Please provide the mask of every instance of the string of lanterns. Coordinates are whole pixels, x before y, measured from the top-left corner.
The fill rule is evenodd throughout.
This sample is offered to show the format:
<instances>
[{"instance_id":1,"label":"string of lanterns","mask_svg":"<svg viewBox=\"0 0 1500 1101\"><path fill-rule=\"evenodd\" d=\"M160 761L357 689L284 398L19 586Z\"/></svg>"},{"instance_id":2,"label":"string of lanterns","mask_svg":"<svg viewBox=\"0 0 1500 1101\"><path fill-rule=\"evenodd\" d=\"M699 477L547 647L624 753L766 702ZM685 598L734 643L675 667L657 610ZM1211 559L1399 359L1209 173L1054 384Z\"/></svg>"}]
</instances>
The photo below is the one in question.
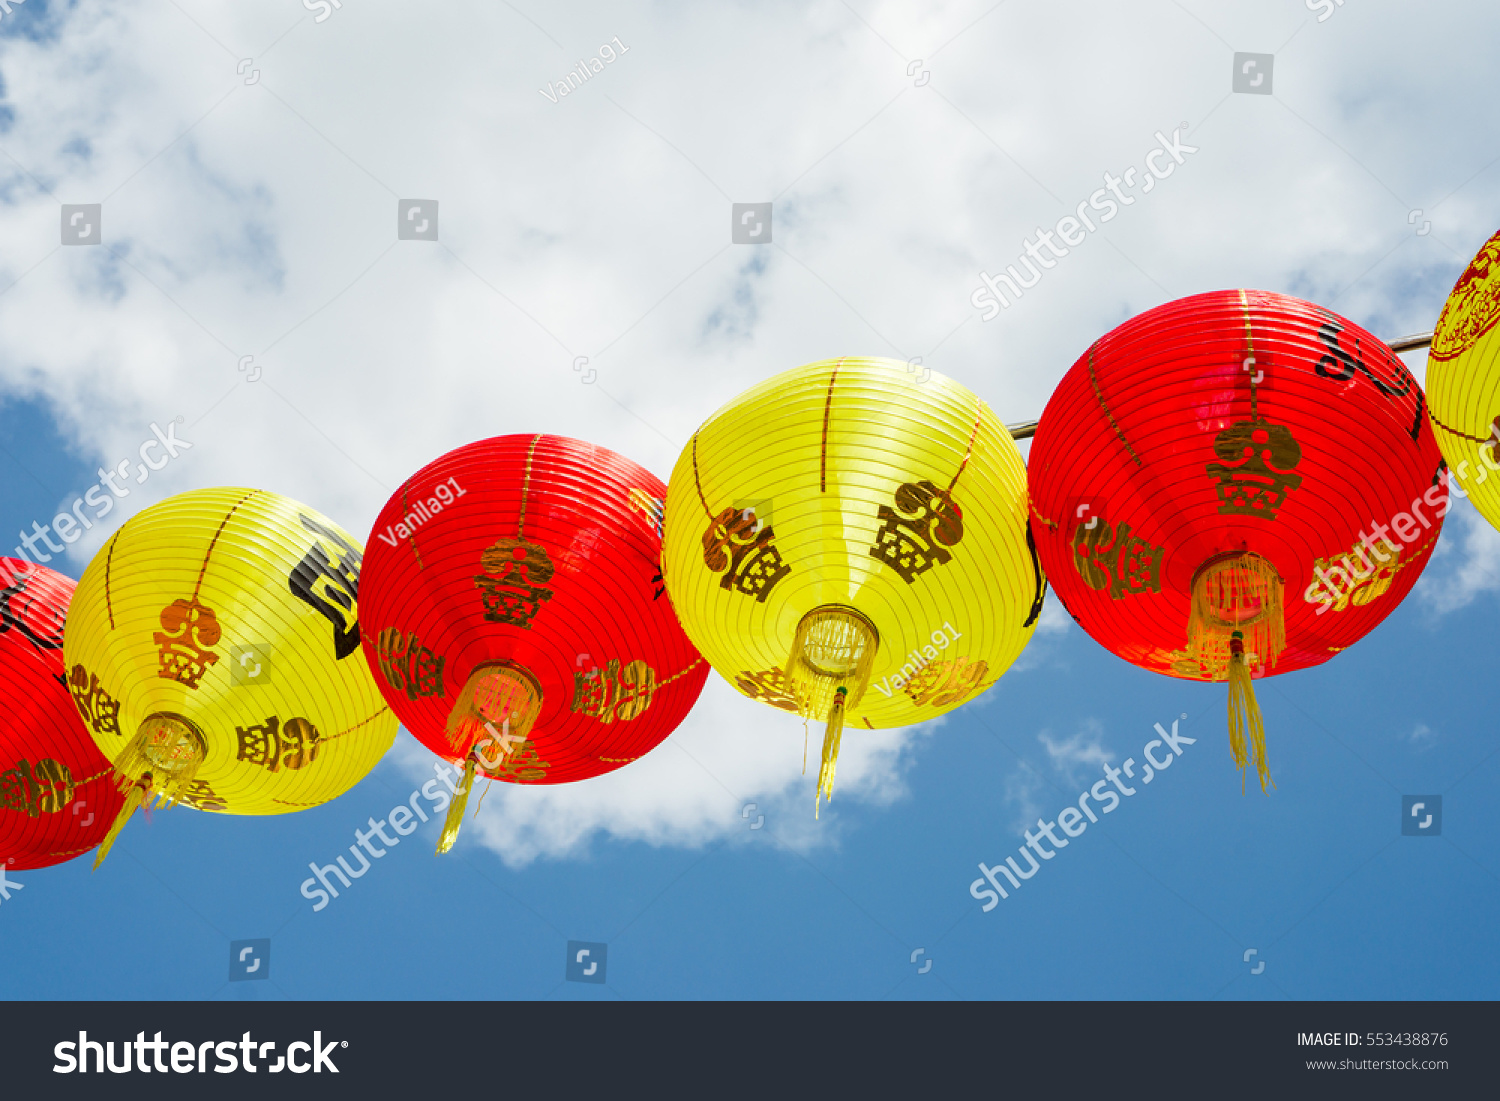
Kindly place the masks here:
<instances>
[{"instance_id":1,"label":"string of lanterns","mask_svg":"<svg viewBox=\"0 0 1500 1101\"><path fill-rule=\"evenodd\" d=\"M392 745L399 721L434 754L463 770L437 849L452 848L475 781L568 784L622 768L660 744L693 709L711 667L746 697L824 725L813 810L831 796L843 733L913 724L971 702L1004 675L1034 634L1048 585L1087 634L1125 661L1166 676L1227 684L1231 758L1265 790L1274 784L1254 680L1323 663L1375 629L1412 589L1431 556L1454 494L1500 526L1500 316L1500 232L1460 277L1431 335L1384 343L1347 319L1298 298L1244 289L1191 296L1148 310L1095 341L1062 378L1038 421L1006 427L976 394L939 374L920 380L895 361L851 357L799 366L751 388L706 420L682 451L667 486L630 459L580 441L535 434L484 439L445 454L407 479L378 514L369 549L316 510L263 490L219 488L182 493L140 512L103 545L78 582L24 560L0 558L0 858L12 870L49 866L97 849L96 868L136 809L153 803L244 815L288 813L329 802L362 780ZM1395 355L1430 344L1426 394ZM1028 463L1015 444L1034 436Z\"/></svg>"}]
</instances>

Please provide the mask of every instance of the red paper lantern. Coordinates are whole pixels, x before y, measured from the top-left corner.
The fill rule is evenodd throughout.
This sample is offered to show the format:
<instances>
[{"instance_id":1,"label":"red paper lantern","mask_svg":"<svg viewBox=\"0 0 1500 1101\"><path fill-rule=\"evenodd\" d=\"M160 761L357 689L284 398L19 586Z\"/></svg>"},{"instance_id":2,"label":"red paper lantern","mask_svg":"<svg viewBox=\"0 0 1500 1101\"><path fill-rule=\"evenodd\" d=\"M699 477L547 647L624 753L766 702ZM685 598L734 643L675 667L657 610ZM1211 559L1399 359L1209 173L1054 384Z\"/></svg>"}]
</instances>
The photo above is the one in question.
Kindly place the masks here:
<instances>
[{"instance_id":1,"label":"red paper lantern","mask_svg":"<svg viewBox=\"0 0 1500 1101\"><path fill-rule=\"evenodd\" d=\"M1090 636L1126 661L1169 676L1231 682L1231 743L1241 768L1247 733L1264 789L1268 773L1249 678L1320 665L1376 627L1413 587L1437 540L1449 500L1421 389L1387 345L1344 318L1301 300L1267 292L1230 290L1184 298L1137 316L1096 342L1067 373L1041 416L1028 466L1038 551L1054 591Z\"/></svg>"},{"instance_id":2,"label":"red paper lantern","mask_svg":"<svg viewBox=\"0 0 1500 1101\"><path fill-rule=\"evenodd\" d=\"M678 623L659 576L664 485L646 469L606 449L558 436L514 435L482 440L450 452L410 477L383 508L369 541L361 586L361 622L365 652L382 692L403 725L436 754L466 766L465 794L474 773L515 783L553 784L581 780L615 770L652 750L682 721L701 693L709 669ZM439 852L451 845L463 801L456 798Z\"/></svg>"},{"instance_id":3,"label":"red paper lantern","mask_svg":"<svg viewBox=\"0 0 1500 1101\"><path fill-rule=\"evenodd\" d=\"M0 723L0 867L12 871L50 866L87 852L102 841L124 800L113 782L113 769L83 725L65 672L62 649L64 620L75 583L64 575L16 558L0 558ZM89 690L87 678L72 691L85 696Z\"/></svg>"}]
</instances>

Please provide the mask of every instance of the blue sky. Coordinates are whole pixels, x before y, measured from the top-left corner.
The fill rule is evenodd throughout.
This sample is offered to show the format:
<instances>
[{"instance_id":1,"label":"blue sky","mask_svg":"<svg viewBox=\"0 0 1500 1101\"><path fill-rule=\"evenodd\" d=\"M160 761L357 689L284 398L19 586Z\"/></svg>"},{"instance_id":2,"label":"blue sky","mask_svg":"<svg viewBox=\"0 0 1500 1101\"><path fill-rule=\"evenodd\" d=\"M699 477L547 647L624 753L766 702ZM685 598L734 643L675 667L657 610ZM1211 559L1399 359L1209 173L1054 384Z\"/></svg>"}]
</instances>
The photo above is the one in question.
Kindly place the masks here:
<instances>
[{"instance_id":1,"label":"blue sky","mask_svg":"<svg viewBox=\"0 0 1500 1101\"><path fill-rule=\"evenodd\" d=\"M552 431L612 446L666 477L693 428L729 397L776 371L833 355L912 357L971 386L1009 422L1031 418L1088 342L1151 305L1208 289L1248 285L1307 297L1389 337L1429 328L1468 257L1500 224L1490 48L1500 30L1494 5L1351 0L1324 20L1306 3L861 3L651 6L346 4L323 20L296 0L28 3L0 21L0 532L47 521L169 420L193 447L149 479L59 564L75 578L114 527L150 502L199 485L256 485L309 502L361 536L404 476L448 449L489 434ZM1495 998L1500 986L1492 919L1500 906L1500 744L1487 705L1500 574L1500 536L1460 503L1416 592L1371 636L1324 666L1260 683L1275 792L1242 795L1226 742L1224 690L1133 670L1095 645L1051 601L1030 649L989 695L936 724L847 737L834 800L815 823L799 724L711 682L699 707L668 742L624 771L566 789L495 788L450 855L433 857L437 822L422 826L319 912L298 886L431 777L431 757L406 735L367 779L332 805L289 816L244 820L177 809L133 822L97 874L84 861L26 874L0 907L1 998ZM1022 828L1060 809L1175 719L1194 744L987 914L968 892L978 867L1015 854ZM970 300L990 273L1183 122L1196 152L991 321ZM104 248L59 246L60 207L101 202ZM730 245L730 203L773 202L773 244ZM557 103L538 92L616 37L631 49ZM441 242L395 240L399 199L439 201ZM270 981L228 982L231 941L271 938ZM1402 837L1402 796L1443 795L1442 836ZM1230 92L1239 51L1275 53L1273 95ZM607 943L606 984L564 981L567 942Z\"/></svg>"}]
</instances>

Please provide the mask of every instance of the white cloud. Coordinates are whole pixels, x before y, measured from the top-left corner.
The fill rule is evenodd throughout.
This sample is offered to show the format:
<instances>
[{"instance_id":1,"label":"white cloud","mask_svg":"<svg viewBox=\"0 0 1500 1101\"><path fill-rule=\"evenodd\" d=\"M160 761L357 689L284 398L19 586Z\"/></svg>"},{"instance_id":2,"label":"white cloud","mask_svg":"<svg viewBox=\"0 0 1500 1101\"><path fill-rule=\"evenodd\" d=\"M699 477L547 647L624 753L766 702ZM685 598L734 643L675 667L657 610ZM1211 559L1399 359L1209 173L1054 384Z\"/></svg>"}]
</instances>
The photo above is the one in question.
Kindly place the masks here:
<instances>
[{"instance_id":1,"label":"white cloud","mask_svg":"<svg viewBox=\"0 0 1500 1101\"><path fill-rule=\"evenodd\" d=\"M1071 616L1058 598L1049 589L1047 597L1037 623L1036 631L1037 635L1065 635L1070 628L1072 621Z\"/></svg>"},{"instance_id":2,"label":"white cloud","mask_svg":"<svg viewBox=\"0 0 1500 1101\"><path fill-rule=\"evenodd\" d=\"M1042 731L1037 738L1045 748L1051 763L1067 780L1070 786L1077 786L1081 780L1083 767L1096 770L1113 758L1113 754L1102 746L1103 726L1098 720L1088 718L1077 732L1065 739L1053 740L1050 731Z\"/></svg>"},{"instance_id":3,"label":"white cloud","mask_svg":"<svg viewBox=\"0 0 1500 1101\"><path fill-rule=\"evenodd\" d=\"M1441 616L1464 608L1483 595L1500 591L1500 533L1466 500L1458 500L1444 521L1444 534L1413 594L1434 615Z\"/></svg>"},{"instance_id":4,"label":"white cloud","mask_svg":"<svg viewBox=\"0 0 1500 1101\"><path fill-rule=\"evenodd\" d=\"M1088 784L1084 782L1087 772L1096 771L1116 756L1103 745L1104 726L1097 719L1084 719L1076 733L1065 738L1055 737L1049 728L1038 733L1037 741L1045 751L1051 771L1050 776L1027 761L1018 760L1005 779L1002 799L1015 810L1014 827L1018 832L1032 827L1045 806L1056 802L1059 795L1065 801L1073 797L1068 792Z\"/></svg>"},{"instance_id":5,"label":"white cloud","mask_svg":"<svg viewBox=\"0 0 1500 1101\"><path fill-rule=\"evenodd\" d=\"M1306 295L1392 335L1430 326L1448 286L1492 225L1494 123L1456 105L1487 102L1500 11L1477 3L1414 19L1391 3L1369 0L1321 26L1300 10L1161 6L842 3L660 6L347 3L321 25L297 5L83 0L58 15L58 33L44 43L0 38L0 70L13 119L0 140L0 389L48 400L77 448L104 464L135 453L152 424L181 414L193 450L142 486L73 550L79 565L124 516L174 491L214 484L251 484L303 499L361 534L405 474L461 442L505 432L549 431L589 439L630 455L664 477L694 427L732 395L781 368L846 353L915 357L973 387L1009 422L1037 417L1055 382L1091 340L1144 307L1204 289L1248 284ZM626 771L573 788L491 791L479 832L510 858L572 852L598 833L665 844L698 845L743 825L735 799L760 802L801 823L804 788L779 740L798 725L714 687L675 740ZM1200 153L1065 259L1008 312L985 324L968 301L979 272L1013 260L1036 227L1050 225L1183 120ZM893 799L921 731L849 738L836 803ZM1281 44L1274 97L1228 95L1232 50ZM558 104L537 91L616 34L631 51ZM58 248L59 203L102 202L105 248ZM775 201L772 246L728 245L731 201ZM439 200L441 244L393 240L398 198ZM1044 611L1038 644L1068 630L1054 599ZM1469 589L1496 587L1494 567L1474 565ZM1434 228L1418 238L1406 217L1420 205Z\"/></svg>"}]
</instances>

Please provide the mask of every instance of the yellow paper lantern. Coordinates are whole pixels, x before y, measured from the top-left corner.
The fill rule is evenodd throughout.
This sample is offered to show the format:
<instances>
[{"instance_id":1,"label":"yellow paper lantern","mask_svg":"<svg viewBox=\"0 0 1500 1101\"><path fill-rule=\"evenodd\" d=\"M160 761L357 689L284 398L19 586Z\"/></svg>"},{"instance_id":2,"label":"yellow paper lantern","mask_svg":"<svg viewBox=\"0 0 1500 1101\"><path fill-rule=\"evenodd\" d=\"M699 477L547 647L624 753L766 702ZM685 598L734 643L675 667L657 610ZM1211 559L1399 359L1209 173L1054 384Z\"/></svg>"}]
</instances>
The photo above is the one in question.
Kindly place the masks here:
<instances>
[{"instance_id":1,"label":"yellow paper lantern","mask_svg":"<svg viewBox=\"0 0 1500 1101\"><path fill-rule=\"evenodd\" d=\"M1435 329L1429 355L1426 382L1429 411L1439 445L1450 470L1450 488L1467 497L1491 524L1500 527L1500 423L1500 281L1500 232L1483 246L1452 290Z\"/></svg>"},{"instance_id":2,"label":"yellow paper lantern","mask_svg":"<svg viewBox=\"0 0 1500 1101\"><path fill-rule=\"evenodd\" d=\"M357 596L362 547L328 518L288 498L258 490L221 488L183 493L145 510L126 523L98 552L81 579L68 613L63 650L71 690L94 740L113 764L128 801L100 850L96 866L133 810L150 798L211 811L251 815L286 813L323 804L348 790L369 772L394 741L397 724L375 685L360 648Z\"/></svg>"},{"instance_id":3,"label":"yellow paper lantern","mask_svg":"<svg viewBox=\"0 0 1500 1101\"><path fill-rule=\"evenodd\" d=\"M1001 420L966 387L934 373L923 379L896 361L845 357L796 368L762 383L730 402L699 429L676 463L665 504L664 582L688 635L714 668L748 697L826 724L817 799L831 795L841 729L906 726L943 714L987 690L1026 647L1040 612L1045 586L1028 527L1025 466Z\"/></svg>"}]
</instances>

